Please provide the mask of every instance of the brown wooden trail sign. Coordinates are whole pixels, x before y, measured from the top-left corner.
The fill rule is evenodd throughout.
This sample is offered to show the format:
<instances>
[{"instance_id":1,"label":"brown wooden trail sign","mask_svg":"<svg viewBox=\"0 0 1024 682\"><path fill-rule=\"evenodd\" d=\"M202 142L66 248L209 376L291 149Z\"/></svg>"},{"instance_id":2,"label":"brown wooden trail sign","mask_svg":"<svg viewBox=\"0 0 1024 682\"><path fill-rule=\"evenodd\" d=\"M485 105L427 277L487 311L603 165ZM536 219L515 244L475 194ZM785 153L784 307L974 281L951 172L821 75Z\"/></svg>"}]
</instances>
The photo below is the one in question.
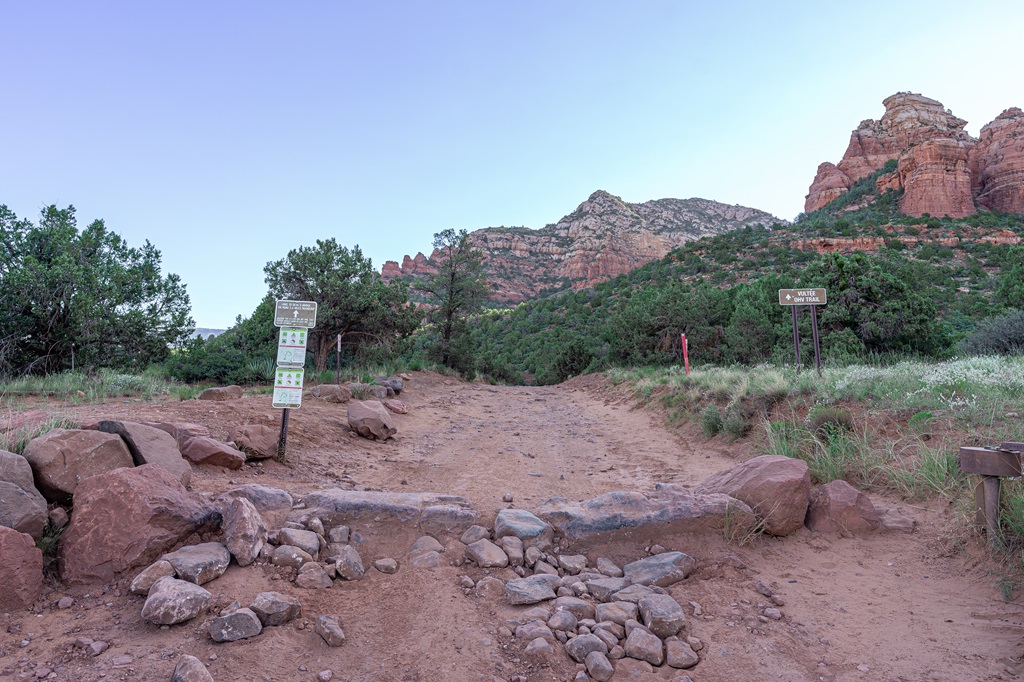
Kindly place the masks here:
<instances>
[{"instance_id":1,"label":"brown wooden trail sign","mask_svg":"<svg viewBox=\"0 0 1024 682\"><path fill-rule=\"evenodd\" d=\"M995 539L999 527L1000 477L1022 477L1021 455L1024 450L1024 443L1006 442L1000 447L960 447L960 469L966 473L976 474L982 477L975 490L976 522L978 526L988 530L990 541Z\"/></svg>"},{"instance_id":2,"label":"brown wooden trail sign","mask_svg":"<svg viewBox=\"0 0 1024 682\"><path fill-rule=\"evenodd\" d=\"M799 306L806 305L810 307L812 324L812 336L814 347L816 368L820 378L822 367L816 309L818 305L827 305L827 293L825 289L814 289L778 289L779 304L790 307L792 312L793 338L797 369L801 368L801 363L799 343L798 316L797 310Z\"/></svg>"}]
</instances>

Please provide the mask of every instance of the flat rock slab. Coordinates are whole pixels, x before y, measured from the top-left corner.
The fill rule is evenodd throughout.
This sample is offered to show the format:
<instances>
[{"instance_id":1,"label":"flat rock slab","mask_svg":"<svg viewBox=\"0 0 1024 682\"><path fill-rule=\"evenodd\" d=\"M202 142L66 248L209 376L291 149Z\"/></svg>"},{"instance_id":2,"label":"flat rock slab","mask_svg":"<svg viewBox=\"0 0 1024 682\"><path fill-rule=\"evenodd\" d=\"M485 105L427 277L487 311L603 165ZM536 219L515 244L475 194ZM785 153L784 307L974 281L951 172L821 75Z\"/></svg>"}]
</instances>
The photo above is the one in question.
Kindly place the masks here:
<instances>
[{"instance_id":1,"label":"flat rock slab","mask_svg":"<svg viewBox=\"0 0 1024 682\"><path fill-rule=\"evenodd\" d=\"M136 466L154 464L163 468L179 478L182 485L187 487L191 481L192 469L188 462L181 456L176 439L161 429L136 423L107 420L101 420L98 425L99 431L120 436L126 444Z\"/></svg>"},{"instance_id":2,"label":"flat rock slab","mask_svg":"<svg viewBox=\"0 0 1024 682\"><path fill-rule=\"evenodd\" d=\"M242 398L244 394L243 389L237 385L230 385L223 387L215 387L204 390L199 396L198 400L223 401L234 400Z\"/></svg>"},{"instance_id":3,"label":"flat rock slab","mask_svg":"<svg viewBox=\"0 0 1024 682\"><path fill-rule=\"evenodd\" d=\"M740 500L750 506L761 522L766 533L778 536L785 536L803 527L810 498L810 476L807 464L802 460L783 456L765 455L744 462L730 469L713 475L698 486L695 492L699 494L722 493Z\"/></svg>"},{"instance_id":4,"label":"flat rock slab","mask_svg":"<svg viewBox=\"0 0 1024 682\"><path fill-rule=\"evenodd\" d=\"M634 584L666 587L684 579L692 572L696 565L696 561L688 555L680 552L666 552L633 562L623 567L625 578Z\"/></svg>"},{"instance_id":5,"label":"flat rock slab","mask_svg":"<svg viewBox=\"0 0 1024 682\"><path fill-rule=\"evenodd\" d=\"M320 543L318 535L312 531L289 528L281 528L278 534L278 540L281 545L290 545L298 547L306 552L316 560L320 550Z\"/></svg>"},{"instance_id":6,"label":"flat rock slab","mask_svg":"<svg viewBox=\"0 0 1024 682\"><path fill-rule=\"evenodd\" d=\"M672 484L658 484L654 494L649 496L636 492L611 492L580 502L562 498L551 498L537 509L537 516L572 539L581 539L599 534L655 526L662 533L720 532L727 527L736 532L752 531L758 522L747 504L723 494L696 494L688 489Z\"/></svg>"},{"instance_id":7,"label":"flat rock slab","mask_svg":"<svg viewBox=\"0 0 1024 682\"><path fill-rule=\"evenodd\" d=\"M148 622L160 625L171 625L187 621L201 614L211 602L213 596L206 590L193 583L169 577L165 577L157 581L151 588L142 610L142 618Z\"/></svg>"},{"instance_id":8,"label":"flat rock slab","mask_svg":"<svg viewBox=\"0 0 1024 682\"><path fill-rule=\"evenodd\" d=\"M292 496L286 491L278 488L261 484L245 484L230 490L218 497L218 500L237 497L243 497L249 500L259 512L265 512L286 509L291 509L294 503Z\"/></svg>"},{"instance_id":9,"label":"flat rock slab","mask_svg":"<svg viewBox=\"0 0 1024 682\"><path fill-rule=\"evenodd\" d=\"M158 560L139 573L133 580L130 585L129 591L135 594L143 596L148 596L150 590L157 581L163 577L175 577L175 569L169 562L162 560Z\"/></svg>"},{"instance_id":10,"label":"flat rock slab","mask_svg":"<svg viewBox=\"0 0 1024 682\"><path fill-rule=\"evenodd\" d=\"M357 491L329 489L308 494L300 502L305 509L292 514L290 518L301 523L314 515L329 527L342 525L397 524L420 528L425 531L434 531L437 527L449 524L454 528L466 529L475 522L477 515L464 497L429 492L407 493Z\"/></svg>"},{"instance_id":11,"label":"flat rock slab","mask_svg":"<svg viewBox=\"0 0 1024 682\"><path fill-rule=\"evenodd\" d=\"M59 552L63 580L71 583L108 582L123 571L148 565L193 534L217 530L221 524L221 513L196 494L186 491L177 478L159 466L146 465L136 468L121 468L83 480L76 490L71 521L61 539Z\"/></svg>"},{"instance_id":12,"label":"flat rock slab","mask_svg":"<svg viewBox=\"0 0 1024 682\"><path fill-rule=\"evenodd\" d=\"M518 578L510 580L505 583L505 592L508 603L514 605L526 605L533 604L548 600L555 599L555 593L548 581L540 579L539 575L525 578Z\"/></svg>"},{"instance_id":13,"label":"flat rock slab","mask_svg":"<svg viewBox=\"0 0 1024 682\"><path fill-rule=\"evenodd\" d=\"M221 442L209 437L199 436L194 436L185 441L181 448L181 455L187 460L197 464L212 465L234 470L239 469L245 464L246 455L229 444Z\"/></svg>"},{"instance_id":14,"label":"flat rock slab","mask_svg":"<svg viewBox=\"0 0 1024 682\"><path fill-rule=\"evenodd\" d=\"M552 526L531 512L521 509L502 509L497 514L494 525L495 537L500 538L507 536L515 536L529 544L537 544L537 541L545 539L550 540L553 534Z\"/></svg>"},{"instance_id":15,"label":"flat rock slab","mask_svg":"<svg viewBox=\"0 0 1024 682\"><path fill-rule=\"evenodd\" d=\"M226 570L231 558L230 552L223 544L216 542L210 542L184 547L165 555L161 558L172 565L178 578L199 585L207 583L221 576Z\"/></svg>"}]
</instances>

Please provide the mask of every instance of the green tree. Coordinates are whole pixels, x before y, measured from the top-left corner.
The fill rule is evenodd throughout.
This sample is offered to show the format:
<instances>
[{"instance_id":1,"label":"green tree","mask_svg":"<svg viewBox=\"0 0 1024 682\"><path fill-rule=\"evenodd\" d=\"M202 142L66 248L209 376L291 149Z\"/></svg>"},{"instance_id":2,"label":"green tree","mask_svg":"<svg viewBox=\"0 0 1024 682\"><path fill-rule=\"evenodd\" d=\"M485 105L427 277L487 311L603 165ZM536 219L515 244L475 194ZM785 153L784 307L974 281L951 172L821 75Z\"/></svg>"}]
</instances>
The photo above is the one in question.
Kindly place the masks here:
<instances>
[{"instance_id":1,"label":"green tree","mask_svg":"<svg viewBox=\"0 0 1024 682\"><path fill-rule=\"evenodd\" d=\"M409 302L407 284L396 281L387 285L373 269L371 261L364 257L358 245L349 250L332 239L316 240L316 247L302 247L290 251L284 259L268 263L264 269L271 294L275 298L313 301L318 304L316 329L311 330L309 348L313 351L316 371L321 372L326 369L330 351L339 335L343 343L358 349L370 345L390 347L399 340L407 337L420 325L421 315Z\"/></svg>"},{"instance_id":2,"label":"green tree","mask_svg":"<svg viewBox=\"0 0 1024 682\"><path fill-rule=\"evenodd\" d=\"M741 284L734 289L735 295L733 310L725 334L730 354L734 360L742 363L755 364L769 359L784 330L780 331L779 324L787 321L787 312L778 303L777 293L779 288L785 288L783 280L774 276L767 276L750 284Z\"/></svg>"},{"instance_id":3,"label":"green tree","mask_svg":"<svg viewBox=\"0 0 1024 682\"><path fill-rule=\"evenodd\" d=\"M466 318L482 308L489 289L482 265L482 253L472 245L466 230L447 229L434 235L432 260L437 269L436 273L415 285L418 289L428 294L428 302L434 306L428 315L436 331L436 340L430 352L443 365L462 371L473 367L472 351L468 339Z\"/></svg>"},{"instance_id":4,"label":"green tree","mask_svg":"<svg viewBox=\"0 0 1024 682\"><path fill-rule=\"evenodd\" d=\"M43 209L38 226L18 218L5 206L0 206L0 330L0 370L9 373L42 373L69 369L73 363L82 367L114 366L138 370L167 357L171 345L183 341L193 329L188 295L177 274L160 275L161 253L147 241L142 248L129 247L118 234L108 231L100 219L79 232L73 205L61 210L53 205Z\"/></svg>"},{"instance_id":5,"label":"green tree","mask_svg":"<svg viewBox=\"0 0 1024 682\"><path fill-rule=\"evenodd\" d=\"M1008 308L1014 308L1024 310L1024 264L1018 264L1004 271L1000 277L998 286L995 292L995 300Z\"/></svg>"}]
</instances>

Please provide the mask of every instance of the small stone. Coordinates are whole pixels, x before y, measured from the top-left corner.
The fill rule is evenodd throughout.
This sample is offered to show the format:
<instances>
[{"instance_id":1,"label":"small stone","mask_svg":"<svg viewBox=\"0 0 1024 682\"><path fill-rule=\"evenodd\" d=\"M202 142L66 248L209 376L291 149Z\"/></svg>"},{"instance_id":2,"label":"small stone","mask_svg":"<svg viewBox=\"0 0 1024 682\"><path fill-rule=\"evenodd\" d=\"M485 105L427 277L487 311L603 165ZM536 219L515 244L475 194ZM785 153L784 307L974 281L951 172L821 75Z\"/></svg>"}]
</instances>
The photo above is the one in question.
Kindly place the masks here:
<instances>
[{"instance_id":1,"label":"small stone","mask_svg":"<svg viewBox=\"0 0 1024 682\"><path fill-rule=\"evenodd\" d=\"M585 661L587 670L592 678L598 682L606 682L612 678L614 670L605 653L598 651L592 651L586 656Z\"/></svg>"},{"instance_id":2,"label":"small stone","mask_svg":"<svg viewBox=\"0 0 1024 682\"><path fill-rule=\"evenodd\" d=\"M290 595L270 591L259 593L249 607L259 618L264 627L279 626L296 618L301 615L301 605L298 599Z\"/></svg>"},{"instance_id":3,"label":"small stone","mask_svg":"<svg viewBox=\"0 0 1024 682\"><path fill-rule=\"evenodd\" d=\"M547 622L548 627L556 631L566 631L576 629L578 622L576 617L571 613L567 611L556 611Z\"/></svg>"},{"instance_id":4,"label":"small stone","mask_svg":"<svg viewBox=\"0 0 1024 682\"><path fill-rule=\"evenodd\" d=\"M504 585L506 597L509 604L516 605L534 604L543 601L552 599L556 596L550 584L539 576L532 576L527 578L518 578L507 581Z\"/></svg>"},{"instance_id":5,"label":"small stone","mask_svg":"<svg viewBox=\"0 0 1024 682\"><path fill-rule=\"evenodd\" d=\"M638 608L636 604L629 602L612 602L608 603L597 604L595 608L595 618L598 622L609 621L625 625L627 620L638 618Z\"/></svg>"},{"instance_id":6,"label":"small stone","mask_svg":"<svg viewBox=\"0 0 1024 682\"><path fill-rule=\"evenodd\" d=\"M201 585L220 577L226 570L232 556L226 546L218 542L210 542L197 545L186 546L165 555L161 558L170 563L179 579Z\"/></svg>"},{"instance_id":7,"label":"small stone","mask_svg":"<svg viewBox=\"0 0 1024 682\"><path fill-rule=\"evenodd\" d=\"M530 546L525 549L524 555L526 566L532 567L540 560L544 553L538 548L534 546Z\"/></svg>"},{"instance_id":8,"label":"small stone","mask_svg":"<svg viewBox=\"0 0 1024 682\"><path fill-rule=\"evenodd\" d=\"M623 567L625 577L635 584L654 585L661 587L666 587L684 579L690 574L696 565L696 561L690 556L680 552L665 552L628 564Z\"/></svg>"},{"instance_id":9,"label":"small stone","mask_svg":"<svg viewBox=\"0 0 1024 682\"><path fill-rule=\"evenodd\" d=\"M319 672L317 678L318 682L330 682L333 678L333 671L329 669Z\"/></svg>"},{"instance_id":10,"label":"small stone","mask_svg":"<svg viewBox=\"0 0 1024 682\"><path fill-rule=\"evenodd\" d=\"M625 652L622 647L617 645L611 648L608 654L608 658L612 660L617 660L621 659L625 657Z\"/></svg>"},{"instance_id":11,"label":"small stone","mask_svg":"<svg viewBox=\"0 0 1024 682\"><path fill-rule=\"evenodd\" d=\"M506 554L508 556L509 564L514 567L519 567L523 565L525 561L524 552L524 546L522 540L515 536L507 536L499 539L498 544Z\"/></svg>"},{"instance_id":12,"label":"small stone","mask_svg":"<svg viewBox=\"0 0 1024 682\"><path fill-rule=\"evenodd\" d=\"M299 568L304 564L313 561L313 557L308 553L297 547L289 545L281 545L274 550L271 560L272 565L295 568Z\"/></svg>"},{"instance_id":13,"label":"small stone","mask_svg":"<svg viewBox=\"0 0 1024 682\"><path fill-rule=\"evenodd\" d=\"M773 596L773 590L769 586L759 580L755 585L755 591L764 596L770 598Z\"/></svg>"},{"instance_id":14,"label":"small stone","mask_svg":"<svg viewBox=\"0 0 1024 682\"><path fill-rule=\"evenodd\" d=\"M440 554L435 551L431 551L413 555L410 559L410 565L415 568L420 569L428 569L435 568L441 565L442 561Z\"/></svg>"},{"instance_id":15,"label":"small stone","mask_svg":"<svg viewBox=\"0 0 1024 682\"><path fill-rule=\"evenodd\" d=\"M350 528L347 526L337 526L332 528L331 528L328 534L328 540L334 544L348 544L350 539Z\"/></svg>"},{"instance_id":16,"label":"small stone","mask_svg":"<svg viewBox=\"0 0 1024 682\"><path fill-rule=\"evenodd\" d=\"M203 663L197 658L191 655L183 654L178 660L170 682L213 682L213 678Z\"/></svg>"},{"instance_id":17,"label":"small stone","mask_svg":"<svg viewBox=\"0 0 1024 682\"><path fill-rule=\"evenodd\" d=\"M460 586L466 589L470 589L475 587L475 583L468 575L464 575L460 577Z\"/></svg>"},{"instance_id":18,"label":"small stone","mask_svg":"<svg viewBox=\"0 0 1024 682\"><path fill-rule=\"evenodd\" d=\"M570 575L576 575L583 571L587 566L587 557L583 555L560 555L558 558L558 566Z\"/></svg>"},{"instance_id":19,"label":"small stone","mask_svg":"<svg viewBox=\"0 0 1024 682\"><path fill-rule=\"evenodd\" d=\"M666 662L671 667L679 669L688 669L698 664L700 660L698 656L688 643L673 638L666 641Z\"/></svg>"},{"instance_id":20,"label":"small stone","mask_svg":"<svg viewBox=\"0 0 1024 682\"><path fill-rule=\"evenodd\" d=\"M318 563L310 562L305 564L301 567L295 580L295 584L300 587L306 589L325 589L330 588L333 584L332 580Z\"/></svg>"},{"instance_id":21,"label":"small stone","mask_svg":"<svg viewBox=\"0 0 1024 682\"><path fill-rule=\"evenodd\" d=\"M662 546L658 544L653 544L649 549L649 554L654 555L665 553L667 550Z\"/></svg>"},{"instance_id":22,"label":"small stone","mask_svg":"<svg viewBox=\"0 0 1024 682\"><path fill-rule=\"evenodd\" d=\"M641 627L636 627L629 634L626 640L624 648L626 656L647 662L655 666L661 665L664 660L663 642L655 635Z\"/></svg>"},{"instance_id":23,"label":"small stone","mask_svg":"<svg viewBox=\"0 0 1024 682\"><path fill-rule=\"evenodd\" d=\"M142 609L142 619L158 625L172 625L186 621L199 615L210 603L212 596L207 590L195 584L169 577L164 577L154 583Z\"/></svg>"},{"instance_id":24,"label":"small stone","mask_svg":"<svg viewBox=\"0 0 1024 682\"><path fill-rule=\"evenodd\" d=\"M609 577L623 577L623 570L611 560L604 557L599 557L597 560L596 565L598 572Z\"/></svg>"},{"instance_id":25,"label":"small stone","mask_svg":"<svg viewBox=\"0 0 1024 682\"><path fill-rule=\"evenodd\" d=\"M525 655L544 655L553 653L553 648L551 643L546 639L542 637L537 637L529 642L524 651Z\"/></svg>"},{"instance_id":26,"label":"small stone","mask_svg":"<svg viewBox=\"0 0 1024 682\"><path fill-rule=\"evenodd\" d=\"M376 570L384 574L390 575L396 573L399 567L397 561L392 558L384 558L373 561L373 565Z\"/></svg>"},{"instance_id":27,"label":"small stone","mask_svg":"<svg viewBox=\"0 0 1024 682\"><path fill-rule=\"evenodd\" d=\"M652 595L640 600L638 604L641 620L657 637L664 638L675 635L685 626L685 616L681 607L670 595Z\"/></svg>"},{"instance_id":28,"label":"small stone","mask_svg":"<svg viewBox=\"0 0 1024 682\"><path fill-rule=\"evenodd\" d=\"M73 598L69 596L63 596L57 603L57 608L62 610L67 609L73 606L75 602Z\"/></svg>"},{"instance_id":29,"label":"small stone","mask_svg":"<svg viewBox=\"0 0 1024 682\"><path fill-rule=\"evenodd\" d=\"M464 532L460 538L460 540L464 545L469 545L482 539L488 539L490 536L490 531L488 528L478 525L472 525Z\"/></svg>"},{"instance_id":30,"label":"small stone","mask_svg":"<svg viewBox=\"0 0 1024 682\"><path fill-rule=\"evenodd\" d=\"M357 550L351 545L343 545L341 549L339 556L336 562L336 569L339 576L346 580L357 580L362 578L365 572L361 558Z\"/></svg>"},{"instance_id":31,"label":"small stone","mask_svg":"<svg viewBox=\"0 0 1024 682\"><path fill-rule=\"evenodd\" d=\"M509 503L513 502L514 498L514 496L510 493L505 493L502 498L504 503Z\"/></svg>"},{"instance_id":32,"label":"small stone","mask_svg":"<svg viewBox=\"0 0 1024 682\"><path fill-rule=\"evenodd\" d=\"M341 626L340 619L334 616L320 615L315 622L315 630L324 640L330 647L341 647L345 640L345 636Z\"/></svg>"},{"instance_id":33,"label":"small stone","mask_svg":"<svg viewBox=\"0 0 1024 682\"><path fill-rule=\"evenodd\" d=\"M542 620L531 620L517 627L515 633L516 638L525 641L531 641L537 637L541 637L553 642L555 638L553 633Z\"/></svg>"},{"instance_id":34,"label":"small stone","mask_svg":"<svg viewBox=\"0 0 1024 682\"><path fill-rule=\"evenodd\" d=\"M763 611L763 615L770 619L778 621L782 619L782 614L780 610L776 608L767 608Z\"/></svg>"},{"instance_id":35,"label":"small stone","mask_svg":"<svg viewBox=\"0 0 1024 682\"><path fill-rule=\"evenodd\" d=\"M694 651L699 651L703 649L703 645L702 641L698 638L693 636L686 637L687 642Z\"/></svg>"},{"instance_id":36,"label":"small stone","mask_svg":"<svg viewBox=\"0 0 1024 682\"><path fill-rule=\"evenodd\" d=\"M486 539L480 539L466 546L465 551L466 557L474 562L479 566L483 568L499 568L508 566L509 558L505 551L493 543Z\"/></svg>"},{"instance_id":37,"label":"small stone","mask_svg":"<svg viewBox=\"0 0 1024 682\"><path fill-rule=\"evenodd\" d=\"M567 652L572 659L578 663L584 663L588 655L592 652L597 651L606 655L608 652L608 646L599 638L592 634L583 634L568 641L565 646Z\"/></svg>"},{"instance_id":38,"label":"small stone","mask_svg":"<svg viewBox=\"0 0 1024 682\"><path fill-rule=\"evenodd\" d=\"M258 615L248 608L242 608L227 615L216 619L208 626L208 631L212 639L217 642L230 642L255 636L259 634L263 629Z\"/></svg>"}]
</instances>

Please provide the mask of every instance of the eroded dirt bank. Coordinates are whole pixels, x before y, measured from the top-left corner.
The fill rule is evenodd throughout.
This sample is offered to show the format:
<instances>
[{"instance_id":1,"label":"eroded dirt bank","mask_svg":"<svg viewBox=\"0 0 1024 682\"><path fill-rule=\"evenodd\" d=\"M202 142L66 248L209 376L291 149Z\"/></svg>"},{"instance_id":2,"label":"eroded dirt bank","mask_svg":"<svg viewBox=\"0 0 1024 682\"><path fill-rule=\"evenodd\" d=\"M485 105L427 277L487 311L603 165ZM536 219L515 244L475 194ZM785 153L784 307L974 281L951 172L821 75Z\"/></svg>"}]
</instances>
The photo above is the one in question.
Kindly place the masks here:
<instances>
[{"instance_id":1,"label":"eroded dirt bank","mask_svg":"<svg viewBox=\"0 0 1024 682\"><path fill-rule=\"evenodd\" d=\"M944 510L912 508L918 531L843 538L801 531L785 539L762 537L740 547L717 536L636 535L610 546L574 548L623 563L642 557L651 542L693 555L698 562L697 572L668 590L687 609L687 632L703 640L702 662L689 673L695 682L738 680L991 680L1019 677L1024 611L1016 600L1007 604L976 540L954 541ZM501 636L499 628L522 611L499 597L461 589L458 576L513 578L511 569L482 570L469 565L416 570L402 563L414 532L365 529L359 549L365 564L389 555L403 564L394 576L368 570L364 579L316 591L297 588L282 568L232 566L224 576L206 585L220 606L251 600L259 591L276 590L294 594L303 602L303 619L232 644L215 644L205 631L209 616L163 630L140 619L142 599L127 593L127 577L113 585L53 589L42 599L40 612L0 616L0 676L28 680L40 666L58 670L57 680L168 680L180 653L191 653L206 663L217 680L315 680L321 670L332 669L334 680L569 680L577 667L561 650L544 659L523 656L524 642ZM382 445L348 435L344 407L306 398L302 409L292 413L288 463L267 462L235 472L196 466L192 488L215 493L251 481L281 487L295 495L327 487L440 492L465 496L488 524L510 494L516 507L531 508L553 496L581 499L615 490L651 491L656 481L691 485L753 453L685 429L679 435L664 428L660 415L638 410L590 380L557 387L497 387L467 384L436 375L416 374L402 397L411 412L397 417L398 437ZM227 403L117 401L74 408L76 416L200 423L224 440L232 426L249 422L276 424L279 415L265 395ZM321 613L340 615L348 640L342 648L328 648L313 630L311 620ZM756 581L770 585L784 600L782 621L761 622ZM111 642L110 650L89 659L73 647L79 635ZM668 669L628 676L624 665L614 679L671 680L681 673ZM443 538L449 562L463 554L458 538ZM63 611L55 603L68 594L76 603ZM689 602L700 604L702 616L693 616ZM122 667L114 667L116 657L131 657Z\"/></svg>"}]
</instances>

